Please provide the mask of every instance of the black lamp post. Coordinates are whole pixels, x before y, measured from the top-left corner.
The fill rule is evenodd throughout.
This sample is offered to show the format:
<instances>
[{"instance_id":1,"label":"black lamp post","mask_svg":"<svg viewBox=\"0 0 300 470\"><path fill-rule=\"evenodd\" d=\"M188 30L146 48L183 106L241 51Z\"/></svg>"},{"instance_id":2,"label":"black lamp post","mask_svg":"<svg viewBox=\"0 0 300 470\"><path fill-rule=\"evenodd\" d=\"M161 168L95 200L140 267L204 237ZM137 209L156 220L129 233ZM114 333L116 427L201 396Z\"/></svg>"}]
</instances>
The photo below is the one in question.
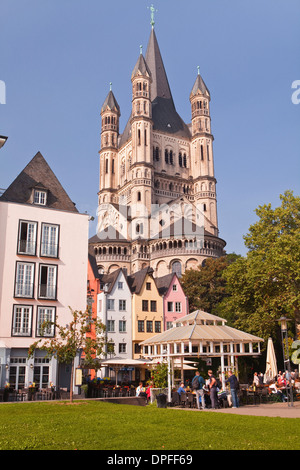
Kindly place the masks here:
<instances>
[{"instance_id":1,"label":"black lamp post","mask_svg":"<svg viewBox=\"0 0 300 470\"><path fill-rule=\"evenodd\" d=\"M284 315L277 320L280 322L283 353L284 365L284 369L288 371L289 379L286 384L286 388L287 396L288 406L294 406L293 403L293 392L291 382L291 371L289 355L288 339L287 328L287 322L291 320L287 319Z\"/></svg>"}]
</instances>

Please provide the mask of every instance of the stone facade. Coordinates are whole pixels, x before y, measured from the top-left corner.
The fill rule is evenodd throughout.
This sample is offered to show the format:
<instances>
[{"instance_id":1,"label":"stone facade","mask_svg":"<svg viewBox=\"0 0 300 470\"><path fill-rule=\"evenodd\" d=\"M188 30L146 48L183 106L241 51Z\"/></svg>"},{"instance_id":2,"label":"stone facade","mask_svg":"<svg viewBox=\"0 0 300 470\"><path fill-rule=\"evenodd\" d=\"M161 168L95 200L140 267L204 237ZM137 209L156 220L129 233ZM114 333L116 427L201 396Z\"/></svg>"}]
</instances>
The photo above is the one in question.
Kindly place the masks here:
<instances>
[{"instance_id":1,"label":"stone facade","mask_svg":"<svg viewBox=\"0 0 300 470\"><path fill-rule=\"evenodd\" d=\"M210 103L210 93L198 71L195 82L190 93L191 123L185 124L177 112L173 100L153 26L145 56L141 52L132 73L132 111L123 133L119 133L120 108L111 89L101 109L102 127L101 131L100 174L98 201L98 223L97 234L89 240L94 250L99 271L107 274L122 267L130 274L150 266L156 277L175 272L180 276L185 270L202 264L207 257L218 257L224 254L225 242L219 236L217 213L216 184L213 153L213 136L211 132Z\"/></svg>"}]
</instances>

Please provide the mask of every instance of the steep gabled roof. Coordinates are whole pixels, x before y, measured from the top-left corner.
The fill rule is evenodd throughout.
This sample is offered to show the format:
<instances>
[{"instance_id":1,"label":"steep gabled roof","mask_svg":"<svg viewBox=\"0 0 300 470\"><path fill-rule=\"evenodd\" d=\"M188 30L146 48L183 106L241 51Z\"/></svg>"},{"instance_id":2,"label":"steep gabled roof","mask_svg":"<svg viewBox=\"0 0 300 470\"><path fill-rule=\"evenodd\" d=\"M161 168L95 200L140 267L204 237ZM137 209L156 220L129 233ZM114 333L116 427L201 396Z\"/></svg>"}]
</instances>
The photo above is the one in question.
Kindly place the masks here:
<instances>
[{"instance_id":1,"label":"steep gabled roof","mask_svg":"<svg viewBox=\"0 0 300 470\"><path fill-rule=\"evenodd\" d=\"M170 273L166 275L161 277L155 278L156 283L159 293L161 296L166 294L167 293L173 279L176 274L177 273Z\"/></svg>"},{"instance_id":2,"label":"steep gabled roof","mask_svg":"<svg viewBox=\"0 0 300 470\"><path fill-rule=\"evenodd\" d=\"M139 57L135 66L132 73L132 78L139 74L140 74L143 76L147 76L151 77L151 73L148 66L142 53L140 53Z\"/></svg>"},{"instance_id":3,"label":"steep gabled roof","mask_svg":"<svg viewBox=\"0 0 300 470\"><path fill-rule=\"evenodd\" d=\"M47 190L47 201L46 206L40 206L55 209L79 213L78 211L53 172L40 152L38 152L6 190L0 198L3 201L14 202L24 204L32 204L32 193L33 189L43 189Z\"/></svg>"},{"instance_id":4,"label":"steep gabled roof","mask_svg":"<svg viewBox=\"0 0 300 470\"><path fill-rule=\"evenodd\" d=\"M103 274L99 275L99 277L102 285L103 284L107 284L108 289L106 293L110 293L112 290L114 286L117 279L118 279L119 275L122 270L122 268L119 268L108 274Z\"/></svg>"},{"instance_id":5,"label":"steep gabled roof","mask_svg":"<svg viewBox=\"0 0 300 470\"><path fill-rule=\"evenodd\" d=\"M132 293L139 294L144 282L147 275L153 275L153 269L149 267L145 267L147 268L142 269L127 277L128 284ZM157 282L156 281L153 277L155 283Z\"/></svg>"},{"instance_id":6,"label":"steep gabled roof","mask_svg":"<svg viewBox=\"0 0 300 470\"><path fill-rule=\"evenodd\" d=\"M154 29L152 27L145 57L146 62L151 72L152 79L151 88L152 114L152 118L154 125L154 130L160 130L170 134L174 134L189 138L191 135L188 127L184 122L176 111L169 84Z\"/></svg>"},{"instance_id":7,"label":"steep gabled roof","mask_svg":"<svg viewBox=\"0 0 300 470\"><path fill-rule=\"evenodd\" d=\"M190 96L196 95L196 94L200 92L201 94L206 95L209 97L210 97L210 93L205 83L200 74L199 72L191 92Z\"/></svg>"},{"instance_id":8,"label":"steep gabled roof","mask_svg":"<svg viewBox=\"0 0 300 470\"><path fill-rule=\"evenodd\" d=\"M173 134L181 137L188 138L192 137L188 124L187 126L176 111L167 76L154 29L152 27L145 58L141 55L134 69L133 73L137 73L138 68L148 71L151 75L152 80L150 88L151 92L152 113L153 129L162 131L169 134ZM131 126L130 121L132 116L131 115L120 138L119 143L119 147L123 146L131 137Z\"/></svg>"},{"instance_id":9,"label":"steep gabled roof","mask_svg":"<svg viewBox=\"0 0 300 470\"><path fill-rule=\"evenodd\" d=\"M110 90L103 104L101 109L101 113L107 109L107 107L110 111L114 111L113 110L119 113L120 113L120 108L114 95L112 91L113 90Z\"/></svg>"}]
</instances>

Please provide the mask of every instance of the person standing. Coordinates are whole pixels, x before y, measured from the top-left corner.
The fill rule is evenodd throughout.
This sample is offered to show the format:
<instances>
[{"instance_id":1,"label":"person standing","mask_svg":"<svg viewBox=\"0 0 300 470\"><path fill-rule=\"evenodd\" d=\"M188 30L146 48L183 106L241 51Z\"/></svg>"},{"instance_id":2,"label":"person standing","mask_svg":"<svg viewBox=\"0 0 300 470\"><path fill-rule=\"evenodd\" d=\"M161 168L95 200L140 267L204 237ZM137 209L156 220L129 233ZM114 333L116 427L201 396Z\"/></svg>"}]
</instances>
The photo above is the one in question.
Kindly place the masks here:
<instances>
[{"instance_id":1,"label":"person standing","mask_svg":"<svg viewBox=\"0 0 300 470\"><path fill-rule=\"evenodd\" d=\"M192 383L192 388L196 395L197 408L200 410L200 402L199 398L201 397L202 408L205 409L206 405L205 404L205 400L203 387L205 384L204 378L201 376L199 371L196 371L195 377L193 378Z\"/></svg>"},{"instance_id":2,"label":"person standing","mask_svg":"<svg viewBox=\"0 0 300 470\"><path fill-rule=\"evenodd\" d=\"M217 383L216 379L213 374L212 370L208 370L209 380L210 395L211 403L211 408L214 409L218 408L218 404L217 387Z\"/></svg>"},{"instance_id":3,"label":"person standing","mask_svg":"<svg viewBox=\"0 0 300 470\"><path fill-rule=\"evenodd\" d=\"M225 382L225 383L229 383L230 387L230 391L231 395L233 408L237 408L239 407L239 403L238 394L239 384L236 376L232 373L231 369L228 373L228 378Z\"/></svg>"}]
</instances>

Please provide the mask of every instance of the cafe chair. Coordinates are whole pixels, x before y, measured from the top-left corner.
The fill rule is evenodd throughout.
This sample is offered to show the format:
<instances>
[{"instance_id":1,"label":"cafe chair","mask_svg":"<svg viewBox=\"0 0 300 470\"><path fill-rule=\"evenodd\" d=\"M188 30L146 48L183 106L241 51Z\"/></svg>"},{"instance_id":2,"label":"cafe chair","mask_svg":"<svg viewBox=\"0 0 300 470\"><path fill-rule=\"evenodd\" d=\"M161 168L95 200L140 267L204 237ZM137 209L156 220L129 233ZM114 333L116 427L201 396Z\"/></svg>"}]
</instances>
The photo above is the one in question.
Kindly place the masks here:
<instances>
[{"instance_id":1,"label":"cafe chair","mask_svg":"<svg viewBox=\"0 0 300 470\"><path fill-rule=\"evenodd\" d=\"M184 408L186 405L187 401L187 397L186 393L182 392L180 395L180 403Z\"/></svg>"}]
</instances>

